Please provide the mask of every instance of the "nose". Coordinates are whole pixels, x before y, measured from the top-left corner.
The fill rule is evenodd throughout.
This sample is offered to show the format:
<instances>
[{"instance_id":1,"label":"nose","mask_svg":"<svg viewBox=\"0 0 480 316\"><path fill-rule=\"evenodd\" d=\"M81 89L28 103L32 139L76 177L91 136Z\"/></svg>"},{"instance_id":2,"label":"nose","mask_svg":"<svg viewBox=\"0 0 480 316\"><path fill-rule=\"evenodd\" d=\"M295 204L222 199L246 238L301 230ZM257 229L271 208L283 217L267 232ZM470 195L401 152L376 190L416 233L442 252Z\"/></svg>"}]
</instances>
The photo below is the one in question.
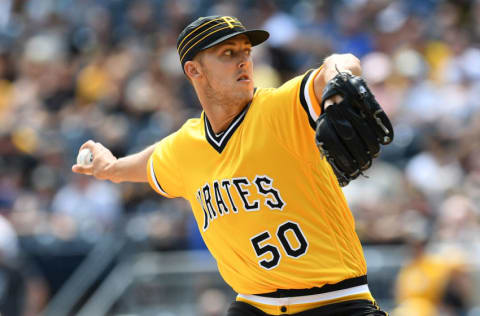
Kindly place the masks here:
<instances>
[{"instance_id":1,"label":"nose","mask_svg":"<svg viewBox=\"0 0 480 316\"><path fill-rule=\"evenodd\" d=\"M248 62L249 62L250 58L249 60L250 56L247 54L242 54L239 62L238 67L241 69L246 67Z\"/></svg>"}]
</instances>

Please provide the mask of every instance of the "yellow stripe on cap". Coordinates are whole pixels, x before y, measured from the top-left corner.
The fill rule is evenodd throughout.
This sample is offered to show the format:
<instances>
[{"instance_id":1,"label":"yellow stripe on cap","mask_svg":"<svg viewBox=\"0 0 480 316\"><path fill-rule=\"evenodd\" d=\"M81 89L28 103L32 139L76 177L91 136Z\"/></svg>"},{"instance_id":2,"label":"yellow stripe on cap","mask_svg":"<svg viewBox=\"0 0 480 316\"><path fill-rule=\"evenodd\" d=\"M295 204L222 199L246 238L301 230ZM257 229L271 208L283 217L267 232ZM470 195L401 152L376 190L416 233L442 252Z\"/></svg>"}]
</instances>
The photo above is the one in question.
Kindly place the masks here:
<instances>
[{"instance_id":1,"label":"yellow stripe on cap","mask_svg":"<svg viewBox=\"0 0 480 316\"><path fill-rule=\"evenodd\" d=\"M193 33L200 28L204 26L209 24L209 23L223 19L226 22L223 22L229 24L233 21L237 22L241 25L242 25L239 20L233 17L227 16L224 16L214 19L211 20L198 26L183 38L183 40L179 43L178 47L180 48L183 42ZM218 23L217 25L219 25Z\"/></svg>"},{"instance_id":2,"label":"yellow stripe on cap","mask_svg":"<svg viewBox=\"0 0 480 316\"><path fill-rule=\"evenodd\" d=\"M177 49L178 53L180 54L180 53L192 40L209 30L217 26L224 24L228 24L229 26L227 27L232 28L235 26L243 26L239 21L238 23L240 24L236 25L232 25L231 22L223 22L214 25L206 29L193 37L187 42L185 44L183 48L181 48L181 44L180 43ZM189 33L188 36L190 36L196 29L195 30ZM182 41L182 44L185 39L185 37ZM204 25L208 24L209 23L205 23ZM213 31L212 34L214 33ZM223 29L225 29L224 27ZM195 46L194 44L193 46Z\"/></svg>"},{"instance_id":3,"label":"yellow stripe on cap","mask_svg":"<svg viewBox=\"0 0 480 316\"><path fill-rule=\"evenodd\" d=\"M188 34L186 35L182 41L178 46L179 47L180 47L184 40L188 37L194 32L203 26L207 25L212 22L222 19L224 17L219 17L221 18L217 18L209 21L198 26Z\"/></svg>"},{"instance_id":4,"label":"yellow stripe on cap","mask_svg":"<svg viewBox=\"0 0 480 316\"><path fill-rule=\"evenodd\" d=\"M183 59L188 52L189 51L194 47L201 41L209 36L210 36L215 33L224 29L230 28L228 26L227 27L223 27L212 32L208 34L201 38L188 48L181 57L180 60L182 63L183 61Z\"/></svg>"}]
</instances>

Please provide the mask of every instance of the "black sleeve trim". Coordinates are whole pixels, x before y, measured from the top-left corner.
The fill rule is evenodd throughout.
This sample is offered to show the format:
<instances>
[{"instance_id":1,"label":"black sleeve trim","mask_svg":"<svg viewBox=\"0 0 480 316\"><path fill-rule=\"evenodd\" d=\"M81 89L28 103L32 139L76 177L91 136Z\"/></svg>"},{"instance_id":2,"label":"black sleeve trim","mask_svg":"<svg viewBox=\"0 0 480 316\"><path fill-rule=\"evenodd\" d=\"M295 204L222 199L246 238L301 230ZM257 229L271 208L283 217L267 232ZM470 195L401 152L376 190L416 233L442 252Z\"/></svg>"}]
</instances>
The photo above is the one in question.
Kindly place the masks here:
<instances>
[{"instance_id":1,"label":"black sleeve trim","mask_svg":"<svg viewBox=\"0 0 480 316\"><path fill-rule=\"evenodd\" d=\"M309 70L305 75L301 82L300 91L300 102L307 115L309 122L309 123L313 130L317 129L316 128L316 123L312 118L309 111L309 107L306 100L305 95L305 87L310 77L314 71L315 70Z\"/></svg>"}]
</instances>

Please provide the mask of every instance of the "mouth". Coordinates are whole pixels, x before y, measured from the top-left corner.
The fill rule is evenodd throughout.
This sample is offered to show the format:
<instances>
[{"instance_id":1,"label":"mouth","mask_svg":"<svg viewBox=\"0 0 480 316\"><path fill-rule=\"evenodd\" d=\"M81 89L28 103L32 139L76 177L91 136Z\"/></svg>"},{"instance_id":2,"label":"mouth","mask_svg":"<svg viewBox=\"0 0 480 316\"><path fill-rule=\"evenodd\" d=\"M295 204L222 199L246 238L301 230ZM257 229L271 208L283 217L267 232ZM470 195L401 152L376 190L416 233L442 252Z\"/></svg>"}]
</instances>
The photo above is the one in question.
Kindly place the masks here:
<instances>
[{"instance_id":1,"label":"mouth","mask_svg":"<svg viewBox=\"0 0 480 316\"><path fill-rule=\"evenodd\" d=\"M250 77L248 75L244 74L240 75L237 79L237 82L248 82L250 81Z\"/></svg>"}]
</instances>

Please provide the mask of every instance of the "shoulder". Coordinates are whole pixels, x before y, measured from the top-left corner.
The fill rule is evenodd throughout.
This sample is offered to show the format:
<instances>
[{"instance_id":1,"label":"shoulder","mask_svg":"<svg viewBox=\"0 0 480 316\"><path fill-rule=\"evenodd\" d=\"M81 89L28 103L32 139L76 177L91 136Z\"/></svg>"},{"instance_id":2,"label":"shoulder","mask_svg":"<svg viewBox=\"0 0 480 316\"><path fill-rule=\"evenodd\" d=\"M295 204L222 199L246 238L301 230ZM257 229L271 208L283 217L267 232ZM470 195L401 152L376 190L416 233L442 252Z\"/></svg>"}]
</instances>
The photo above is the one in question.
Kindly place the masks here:
<instances>
[{"instance_id":1,"label":"shoulder","mask_svg":"<svg viewBox=\"0 0 480 316\"><path fill-rule=\"evenodd\" d=\"M168 139L169 142L186 140L189 139L199 137L203 132L203 112L200 118L192 118L187 120L179 129L168 136L164 139Z\"/></svg>"},{"instance_id":2,"label":"shoulder","mask_svg":"<svg viewBox=\"0 0 480 316\"><path fill-rule=\"evenodd\" d=\"M317 73L316 69L310 69L304 73L293 78L287 81L277 88L257 88L253 101L256 103L264 103L268 106L276 107L279 104L296 104L300 102L304 102L305 97L309 98L311 94L308 89L312 87L313 80Z\"/></svg>"},{"instance_id":3,"label":"shoulder","mask_svg":"<svg viewBox=\"0 0 480 316\"><path fill-rule=\"evenodd\" d=\"M306 85L315 78L318 69L310 69L304 73L296 76L285 82L279 87L275 88L258 88L255 96L261 98L268 97L272 97L288 93L298 93L300 87Z\"/></svg>"},{"instance_id":4,"label":"shoulder","mask_svg":"<svg viewBox=\"0 0 480 316\"><path fill-rule=\"evenodd\" d=\"M203 125L202 123L203 121L204 113L202 112L201 116L197 118L192 118L187 120L177 132L189 134L187 133L193 133L197 131L202 129Z\"/></svg>"},{"instance_id":5,"label":"shoulder","mask_svg":"<svg viewBox=\"0 0 480 316\"><path fill-rule=\"evenodd\" d=\"M164 138L159 142L157 144L154 151L156 155L162 154L164 155L168 153L173 159L173 157L177 160L184 156L188 157L191 153L191 149L198 144L200 144L204 138L203 117L203 112L201 116L202 117L189 119L176 131Z\"/></svg>"},{"instance_id":6,"label":"shoulder","mask_svg":"<svg viewBox=\"0 0 480 316\"><path fill-rule=\"evenodd\" d=\"M310 70L287 81L278 88L263 88L257 89L253 100L255 105L255 112L261 113L262 118L271 118L272 121L281 122L307 122L313 130L315 127L315 122L320 114L320 105L314 90L314 81L319 72L320 68Z\"/></svg>"}]
</instances>

